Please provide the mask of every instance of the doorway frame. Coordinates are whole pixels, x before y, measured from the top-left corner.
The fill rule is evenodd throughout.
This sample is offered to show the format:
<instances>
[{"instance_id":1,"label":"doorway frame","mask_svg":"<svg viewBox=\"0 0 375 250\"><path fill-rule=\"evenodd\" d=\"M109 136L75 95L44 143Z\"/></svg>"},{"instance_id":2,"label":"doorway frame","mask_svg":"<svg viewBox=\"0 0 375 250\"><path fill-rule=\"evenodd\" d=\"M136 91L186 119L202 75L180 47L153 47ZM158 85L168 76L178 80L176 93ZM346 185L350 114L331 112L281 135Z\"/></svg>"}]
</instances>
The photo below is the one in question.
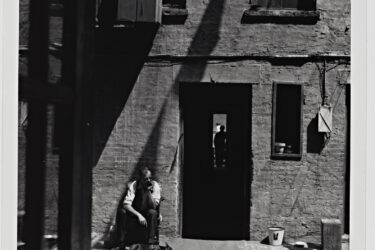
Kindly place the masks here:
<instances>
[{"instance_id":1,"label":"doorway frame","mask_svg":"<svg viewBox=\"0 0 375 250\"><path fill-rule=\"evenodd\" d=\"M183 97L185 98L182 94L184 86L193 84L208 85L213 84L209 82L183 81L176 81L179 92L179 126L178 155L177 155L179 171L178 176L178 199L177 197L178 205L178 218L177 235L183 239L183 228L184 224L183 220L184 214L184 177L185 179L184 171L185 165L184 167L185 156L184 152L185 146L185 116L184 114L185 110ZM244 180L247 176L247 187L244 186L246 189L245 194L247 198L244 202L247 204L248 214L245 207L243 211L247 222L242 225L242 240L250 240L250 227L251 213L251 185L253 180L252 145L252 115L253 85L256 83L238 83L224 82L219 85L245 86L249 86L249 105L248 112L249 110L248 123L248 136L250 137L248 140L249 153L245 155L244 160L248 162L243 164L245 165L244 171Z\"/></svg>"}]
</instances>

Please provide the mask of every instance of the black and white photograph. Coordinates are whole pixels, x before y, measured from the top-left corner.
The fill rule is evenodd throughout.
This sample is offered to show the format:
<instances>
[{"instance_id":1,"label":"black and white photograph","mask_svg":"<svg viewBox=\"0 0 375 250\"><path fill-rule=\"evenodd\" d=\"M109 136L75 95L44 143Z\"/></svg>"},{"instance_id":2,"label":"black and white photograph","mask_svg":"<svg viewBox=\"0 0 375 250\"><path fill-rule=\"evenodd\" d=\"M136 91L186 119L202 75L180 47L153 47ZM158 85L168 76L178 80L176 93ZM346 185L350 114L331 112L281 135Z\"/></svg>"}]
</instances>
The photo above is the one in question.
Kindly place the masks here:
<instances>
[{"instance_id":1,"label":"black and white photograph","mask_svg":"<svg viewBox=\"0 0 375 250\"><path fill-rule=\"evenodd\" d=\"M352 43L352 4L350 0L25 0L18 0L18 34L17 167L16 199L17 203L17 250L24 250L211 250L276 250L299 249L332 250L362 250L351 245L353 206L353 172L363 169L353 162L353 150L361 149L353 145L353 120L358 117L353 110Z\"/></svg>"}]
</instances>

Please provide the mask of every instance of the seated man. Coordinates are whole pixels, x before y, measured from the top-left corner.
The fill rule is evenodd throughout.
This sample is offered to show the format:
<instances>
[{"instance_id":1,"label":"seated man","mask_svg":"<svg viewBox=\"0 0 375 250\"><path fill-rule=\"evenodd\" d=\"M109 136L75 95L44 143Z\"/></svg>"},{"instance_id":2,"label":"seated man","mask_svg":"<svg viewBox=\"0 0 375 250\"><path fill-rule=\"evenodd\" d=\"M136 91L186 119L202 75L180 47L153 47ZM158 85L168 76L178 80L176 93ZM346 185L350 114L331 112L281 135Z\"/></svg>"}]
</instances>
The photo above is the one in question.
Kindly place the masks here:
<instances>
[{"instance_id":1,"label":"seated man","mask_svg":"<svg viewBox=\"0 0 375 250\"><path fill-rule=\"evenodd\" d=\"M158 222L158 208L161 196L161 189L159 184L155 181L151 179L152 175L150 170L147 168L142 168L139 172L139 176L136 181L134 181L129 184L127 193L124 200L124 207L127 212L126 215L126 242L128 245L132 244L136 244L159 245L157 232Z\"/></svg>"}]
</instances>

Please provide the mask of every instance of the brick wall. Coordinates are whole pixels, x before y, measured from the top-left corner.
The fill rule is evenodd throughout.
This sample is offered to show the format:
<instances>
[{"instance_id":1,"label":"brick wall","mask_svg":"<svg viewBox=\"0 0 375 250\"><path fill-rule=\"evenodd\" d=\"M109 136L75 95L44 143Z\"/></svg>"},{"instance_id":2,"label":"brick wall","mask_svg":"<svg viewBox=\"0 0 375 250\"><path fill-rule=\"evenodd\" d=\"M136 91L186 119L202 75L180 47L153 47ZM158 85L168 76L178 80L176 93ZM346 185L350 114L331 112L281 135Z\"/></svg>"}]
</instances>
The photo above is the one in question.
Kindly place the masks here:
<instances>
[{"instance_id":1,"label":"brick wall","mask_svg":"<svg viewBox=\"0 0 375 250\"><path fill-rule=\"evenodd\" d=\"M331 71L327 77L327 83L328 94L334 107L333 116L333 128L332 137L321 153L311 150L318 136L316 116L321 102L319 83L319 74L314 63L307 63L301 67L267 66L270 71L264 84L253 87L253 142L254 164L254 180L252 186L251 231L251 238L258 239L266 234L266 225L281 225L286 228L286 237L295 238L319 242L320 218L331 217L343 219L345 160L346 149L345 145L346 129L345 85L340 85L334 76L338 71ZM303 152L302 159L298 161L270 160L271 122L272 104L271 106L272 80L303 81L304 85L305 104L303 106Z\"/></svg>"},{"instance_id":2,"label":"brick wall","mask_svg":"<svg viewBox=\"0 0 375 250\"><path fill-rule=\"evenodd\" d=\"M346 123L345 86L337 77L340 71L349 66L343 65L328 72L326 77L327 93L334 108L332 137L320 154L313 147L318 136L316 117L321 100L319 72L315 63L308 62L300 66L274 66L268 63L252 61L236 63L232 63L232 75L225 74L225 77L236 81L244 69L258 69L258 78L254 80L252 102L252 131L253 171L250 230L251 239L259 240L266 235L267 226L276 224L284 226L287 231L286 238L295 238L318 242L320 235L320 218L331 217L343 219L345 161L346 145ZM173 235L179 234L179 183L180 163L173 167L180 131L178 96L173 91L172 70L180 71L188 67L187 76L193 76L196 70L200 71L199 67L173 66L156 67L145 64L135 85L107 141L94 172L93 230L103 231L113 217L126 182L130 180L135 170L142 165L152 167L161 183L166 200L162 207L165 220L162 226L162 234ZM304 86L305 103L303 107L303 155L301 161L271 160L272 85L273 81L303 82ZM209 69L223 68L224 64L216 64ZM334 67L337 63L327 64L327 68ZM104 95L97 95L100 100Z\"/></svg>"}]
</instances>

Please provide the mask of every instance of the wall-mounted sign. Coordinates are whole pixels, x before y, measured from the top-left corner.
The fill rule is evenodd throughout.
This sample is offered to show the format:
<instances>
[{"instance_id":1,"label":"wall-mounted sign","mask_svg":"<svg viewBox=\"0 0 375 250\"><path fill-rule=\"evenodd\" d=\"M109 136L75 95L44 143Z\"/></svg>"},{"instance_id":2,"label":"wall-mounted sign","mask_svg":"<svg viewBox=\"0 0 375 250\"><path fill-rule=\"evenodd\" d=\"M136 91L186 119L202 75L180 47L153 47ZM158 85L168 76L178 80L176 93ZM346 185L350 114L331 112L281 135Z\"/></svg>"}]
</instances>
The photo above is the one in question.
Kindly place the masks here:
<instances>
[{"instance_id":1,"label":"wall-mounted sign","mask_svg":"<svg viewBox=\"0 0 375 250\"><path fill-rule=\"evenodd\" d=\"M318 131L321 132L329 133L332 132L332 107L328 105L323 105L325 106L320 106L318 120Z\"/></svg>"}]
</instances>

